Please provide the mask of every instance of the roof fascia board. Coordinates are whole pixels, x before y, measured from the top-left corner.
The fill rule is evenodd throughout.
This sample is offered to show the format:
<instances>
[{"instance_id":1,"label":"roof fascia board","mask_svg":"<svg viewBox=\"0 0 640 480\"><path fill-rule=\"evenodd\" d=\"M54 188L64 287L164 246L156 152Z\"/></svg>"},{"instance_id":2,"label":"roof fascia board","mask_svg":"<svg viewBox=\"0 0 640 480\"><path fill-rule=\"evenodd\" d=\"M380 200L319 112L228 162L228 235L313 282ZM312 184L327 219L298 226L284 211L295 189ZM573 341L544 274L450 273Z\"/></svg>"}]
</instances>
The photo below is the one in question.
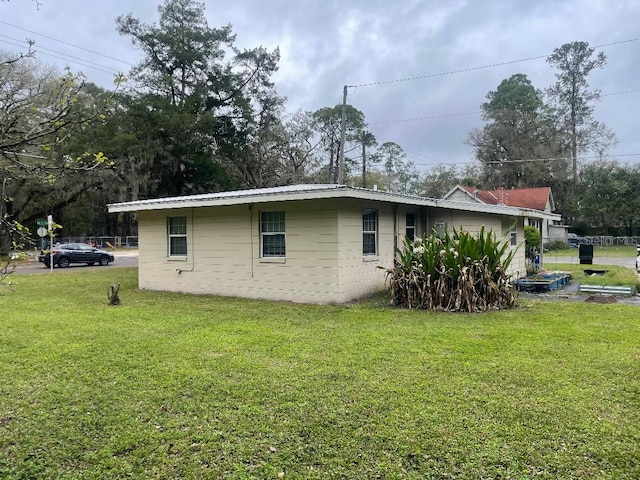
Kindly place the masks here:
<instances>
[{"instance_id":1,"label":"roof fascia board","mask_svg":"<svg viewBox=\"0 0 640 480\"><path fill-rule=\"evenodd\" d=\"M210 197L200 195L189 197L176 197L111 204L107 205L109 213L113 213L205 207L243 205L250 204L307 200L334 199L347 198L419 206L444 208L453 210L495 214L509 216L524 216L536 218L557 218L540 211L500 205L496 205L420 197L359 188L351 187L344 187L302 191L287 191L253 195L249 193L240 194L236 196L215 197L213 193Z\"/></svg>"}]
</instances>

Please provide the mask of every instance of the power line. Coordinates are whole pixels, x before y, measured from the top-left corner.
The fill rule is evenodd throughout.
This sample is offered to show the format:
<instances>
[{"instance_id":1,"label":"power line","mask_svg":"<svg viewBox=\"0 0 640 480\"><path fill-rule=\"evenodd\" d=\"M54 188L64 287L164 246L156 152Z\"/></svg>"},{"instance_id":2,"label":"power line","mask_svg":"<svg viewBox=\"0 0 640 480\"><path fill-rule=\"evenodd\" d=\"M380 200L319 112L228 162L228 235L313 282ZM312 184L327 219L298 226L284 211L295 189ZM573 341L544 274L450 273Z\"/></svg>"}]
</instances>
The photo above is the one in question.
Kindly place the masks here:
<instances>
[{"instance_id":1,"label":"power line","mask_svg":"<svg viewBox=\"0 0 640 480\"><path fill-rule=\"evenodd\" d=\"M414 165L427 165L431 164L436 161L429 155L423 154L419 154L403 149L406 155L410 159ZM425 161L430 162L425 164L421 162ZM412 158L416 160L412 160Z\"/></svg>"},{"instance_id":2,"label":"power line","mask_svg":"<svg viewBox=\"0 0 640 480\"><path fill-rule=\"evenodd\" d=\"M466 112L446 114L419 117L404 119L391 120L376 122L371 122L367 125L379 125L386 124L403 123L416 121L429 120L458 117L463 116L479 115L482 114L482 111L475 111L471 112ZM603 97L607 96L611 96L634 93L640 92L640 89L636 89L632 90L629 90L604 94L600 95Z\"/></svg>"},{"instance_id":3,"label":"power line","mask_svg":"<svg viewBox=\"0 0 640 480\"><path fill-rule=\"evenodd\" d=\"M640 89L633 89L635 90L630 90L618 92L615 92L601 95L602 97L607 96L621 95L624 94L640 92Z\"/></svg>"},{"instance_id":4,"label":"power line","mask_svg":"<svg viewBox=\"0 0 640 480\"><path fill-rule=\"evenodd\" d=\"M25 46L20 44L15 43L5 40L0 39L0 41L1 41L7 44L21 48L22 48Z\"/></svg>"},{"instance_id":5,"label":"power line","mask_svg":"<svg viewBox=\"0 0 640 480\"><path fill-rule=\"evenodd\" d=\"M551 157L547 158L538 158L522 159L512 160L496 161L480 162L486 165L503 165L519 163L547 162L552 161L565 160L569 161L570 157ZM609 158L616 158L635 157L640 156L640 153L627 153L623 154L612 154L606 156ZM416 166L436 166L442 164L442 162L437 163L415 163ZM598 156L580 156L578 160L598 159L602 157ZM446 165L465 165L469 162L447 162Z\"/></svg>"},{"instance_id":6,"label":"power line","mask_svg":"<svg viewBox=\"0 0 640 480\"><path fill-rule=\"evenodd\" d=\"M540 162L562 160L570 161L572 159L568 157L551 157L549 158L543 158L521 159L514 160L496 161L491 161L483 162L484 164L493 165L503 165L517 163L527 163ZM607 157L612 158L631 157L640 156L640 153L633 153L629 154L625 154L607 155ZM598 159L602 157L599 156L579 156L578 160Z\"/></svg>"},{"instance_id":7,"label":"power line","mask_svg":"<svg viewBox=\"0 0 640 480\"><path fill-rule=\"evenodd\" d=\"M72 47L97 55L131 66L135 65L124 60L114 57L95 51L86 48L63 40L30 30L26 28L22 27L0 20L0 23L5 25L31 33Z\"/></svg>"},{"instance_id":8,"label":"power line","mask_svg":"<svg viewBox=\"0 0 640 480\"><path fill-rule=\"evenodd\" d=\"M393 120L384 121L368 123L368 125L376 125L397 123L401 123L417 121L426 120L439 119L464 116L481 114L483 112L477 111L472 112L468 112L447 114L430 116L411 118L407 119Z\"/></svg>"},{"instance_id":9,"label":"power line","mask_svg":"<svg viewBox=\"0 0 640 480\"><path fill-rule=\"evenodd\" d=\"M44 47L39 47L35 50L42 53L42 54L63 60L72 62L86 67L91 68L107 73L118 74L109 67L78 57ZM25 46L29 47L28 43L18 39L0 34L0 36L15 42L20 42L25 45L17 45L8 41L4 40L0 38L0 41L16 46ZM51 52L53 53L46 53Z\"/></svg>"},{"instance_id":10,"label":"power line","mask_svg":"<svg viewBox=\"0 0 640 480\"><path fill-rule=\"evenodd\" d=\"M545 54L547 55L542 55L513 60L475 67L471 67L450 71L398 79L375 82L356 85L349 85L349 88L366 87L384 85L422 79L431 78L481 70L491 68L546 58L552 54ZM640 40L640 37L637 38L593 46L592 48L601 48L634 42Z\"/></svg>"},{"instance_id":11,"label":"power line","mask_svg":"<svg viewBox=\"0 0 640 480\"><path fill-rule=\"evenodd\" d=\"M117 73L112 70L107 70L80 62L75 60L73 63L85 67L90 68L110 74L117 75ZM45 55L65 61L69 61L67 58L57 55L43 51L41 53ZM5 40L0 39L0 41L15 46L22 47L22 45L18 45Z\"/></svg>"}]
</instances>

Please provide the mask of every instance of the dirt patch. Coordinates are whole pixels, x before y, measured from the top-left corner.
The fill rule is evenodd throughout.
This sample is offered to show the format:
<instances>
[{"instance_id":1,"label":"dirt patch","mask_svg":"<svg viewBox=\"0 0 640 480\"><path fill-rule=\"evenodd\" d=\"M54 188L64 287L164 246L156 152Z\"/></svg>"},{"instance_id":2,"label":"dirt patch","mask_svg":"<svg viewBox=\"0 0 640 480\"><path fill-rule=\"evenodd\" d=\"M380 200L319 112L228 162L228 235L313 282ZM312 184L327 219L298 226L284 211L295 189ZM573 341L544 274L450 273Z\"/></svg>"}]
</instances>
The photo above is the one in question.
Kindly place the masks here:
<instances>
[{"instance_id":1,"label":"dirt patch","mask_svg":"<svg viewBox=\"0 0 640 480\"><path fill-rule=\"evenodd\" d=\"M616 303L619 301L612 295L589 295L585 300L585 302L603 304L607 304Z\"/></svg>"}]
</instances>

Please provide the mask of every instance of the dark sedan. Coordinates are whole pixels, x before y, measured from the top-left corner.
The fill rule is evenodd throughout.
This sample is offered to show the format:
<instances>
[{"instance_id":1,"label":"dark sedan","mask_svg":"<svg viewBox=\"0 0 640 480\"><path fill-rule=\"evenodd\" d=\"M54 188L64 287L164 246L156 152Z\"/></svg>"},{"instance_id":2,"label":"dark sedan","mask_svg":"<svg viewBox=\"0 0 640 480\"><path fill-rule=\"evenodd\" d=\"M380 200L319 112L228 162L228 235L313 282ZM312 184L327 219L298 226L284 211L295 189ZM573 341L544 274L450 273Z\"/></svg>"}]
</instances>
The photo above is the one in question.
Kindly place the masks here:
<instances>
[{"instance_id":1,"label":"dark sedan","mask_svg":"<svg viewBox=\"0 0 640 480\"><path fill-rule=\"evenodd\" d=\"M38 257L39 261L44 263L47 268L50 268L51 257L50 253L53 252L53 263L64 269L73 263L83 263L89 265L99 264L105 266L114 261L114 255L109 251L94 248L86 244L80 243L62 243L54 245L51 251L44 249Z\"/></svg>"}]
</instances>

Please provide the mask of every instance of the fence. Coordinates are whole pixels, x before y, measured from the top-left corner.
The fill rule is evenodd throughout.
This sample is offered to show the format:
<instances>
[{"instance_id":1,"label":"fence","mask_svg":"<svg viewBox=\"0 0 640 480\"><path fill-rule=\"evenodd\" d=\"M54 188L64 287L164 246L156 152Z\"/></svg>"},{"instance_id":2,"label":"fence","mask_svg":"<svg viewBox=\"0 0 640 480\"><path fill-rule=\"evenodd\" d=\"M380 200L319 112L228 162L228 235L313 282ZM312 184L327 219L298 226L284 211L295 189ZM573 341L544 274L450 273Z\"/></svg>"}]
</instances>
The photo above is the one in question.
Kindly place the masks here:
<instances>
[{"instance_id":1,"label":"fence","mask_svg":"<svg viewBox=\"0 0 640 480\"><path fill-rule=\"evenodd\" d=\"M100 236L98 237L57 237L54 239L54 243L83 243L91 245L97 248L112 248L116 247L121 248L138 248L138 236ZM44 237L42 241L48 241L48 237Z\"/></svg>"},{"instance_id":2,"label":"fence","mask_svg":"<svg viewBox=\"0 0 640 480\"><path fill-rule=\"evenodd\" d=\"M577 243L580 244L600 246L609 246L640 245L640 237L618 236L586 236L582 237L577 237Z\"/></svg>"}]
</instances>

